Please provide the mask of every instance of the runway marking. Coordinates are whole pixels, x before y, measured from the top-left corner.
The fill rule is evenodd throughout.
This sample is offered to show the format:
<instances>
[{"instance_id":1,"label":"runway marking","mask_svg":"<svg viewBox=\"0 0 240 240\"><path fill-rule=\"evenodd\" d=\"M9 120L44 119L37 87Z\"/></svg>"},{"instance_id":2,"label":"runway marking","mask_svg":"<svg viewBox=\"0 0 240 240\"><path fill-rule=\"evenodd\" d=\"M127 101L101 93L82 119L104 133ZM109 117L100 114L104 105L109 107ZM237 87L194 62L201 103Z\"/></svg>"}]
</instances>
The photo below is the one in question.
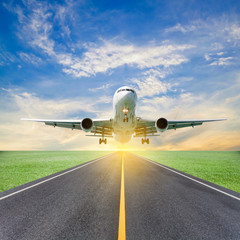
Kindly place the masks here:
<instances>
[{"instance_id":1,"label":"runway marking","mask_svg":"<svg viewBox=\"0 0 240 240\"><path fill-rule=\"evenodd\" d=\"M83 163L84 165L79 166L75 168L60 174L47 179L35 184L25 188L12 193L7 195L0 198L0 201L14 195L27 190L31 188L35 187L39 185L52 180L66 174L74 171L81 168L91 164L102 159L107 157L111 155L113 154L110 154L110 155L104 156L97 159L93 160L90 162L85 164Z\"/></svg>"},{"instance_id":2,"label":"runway marking","mask_svg":"<svg viewBox=\"0 0 240 240\"><path fill-rule=\"evenodd\" d=\"M122 151L122 155L121 159L122 163L121 174L121 182L120 199L120 203L119 220L119 227L118 236L118 240L125 240L126 238L126 233L125 216L125 196L124 179L124 154Z\"/></svg>"},{"instance_id":3,"label":"runway marking","mask_svg":"<svg viewBox=\"0 0 240 240\"><path fill-rule=\"evenodd\" d=\"M182 176L191 180L198 183L203 185L214 190L226 195L235 199L240 200L240 198L228 193L211 186L195 179L178 172L171 169L151 160L138 155L138 157L139 157L151 163L168 170Z\"/></svg>"}]
</instances>

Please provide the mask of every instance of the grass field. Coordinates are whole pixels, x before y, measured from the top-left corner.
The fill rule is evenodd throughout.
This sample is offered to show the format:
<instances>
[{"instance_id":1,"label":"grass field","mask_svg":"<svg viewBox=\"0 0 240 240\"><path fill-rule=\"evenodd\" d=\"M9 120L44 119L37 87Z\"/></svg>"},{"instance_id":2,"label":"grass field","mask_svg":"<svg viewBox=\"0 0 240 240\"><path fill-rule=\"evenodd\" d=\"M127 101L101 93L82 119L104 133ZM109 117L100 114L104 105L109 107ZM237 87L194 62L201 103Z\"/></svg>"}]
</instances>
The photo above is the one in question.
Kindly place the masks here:
<instances>
[{"instance_id":1,"label":"grass field","mask_svg":"<svg viewBox=\"0 0 240 240\"><path fill-rule=\"evenodd\" d=\"M145 151L140 151L138 152L133 152L133 153L150 159L165 165L189 174L200 178L235 191L240 193L240 151Z\"/></svg>"},{"instance_id":2,"label":"grass field","mask_svg":"<svg viewBox=\"0 0 240 240\"><path fill-rule=\"evenodd\" d=\"M98 151L33 151L13 151L9 152L0 152L0 192L40 178L66 169L88 161L111 153L112 152ZM150 159L200 178L238 192L240 192L240 152L226 151L155 151L141 151L133 153Z\"/></svg>"},{"instance_id":3,"label":"grass field","mask_svg":"<svg viewBox=\"0 0 240 240\"><path fill-rule=\"evenodd\" d=\"M10 151L8 152L0 152L0 192L4 191L9 189L23 184L46 176L91 160L95 159L102 156L109 154L111 152L99 151L75 151L77 152L69 151L29 151Z\"/></svg>"}]
</instances>

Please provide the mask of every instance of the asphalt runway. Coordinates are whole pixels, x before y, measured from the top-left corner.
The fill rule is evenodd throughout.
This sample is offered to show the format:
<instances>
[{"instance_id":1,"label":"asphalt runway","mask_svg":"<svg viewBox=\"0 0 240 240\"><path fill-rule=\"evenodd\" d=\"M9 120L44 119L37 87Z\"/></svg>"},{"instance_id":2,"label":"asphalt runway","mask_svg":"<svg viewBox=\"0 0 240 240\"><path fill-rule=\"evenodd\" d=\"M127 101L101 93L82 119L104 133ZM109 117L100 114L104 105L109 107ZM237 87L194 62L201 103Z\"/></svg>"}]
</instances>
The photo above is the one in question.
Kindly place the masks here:
<instances>
[{"instance_id":1,"label":"asphalt runway","mask_svg":"<svg viewBox=\"0 0 240 240\"><path fill-rule=\"evenodd\" d=\"M120 152L88 163L75 168L58 173L22 186L0 193L0 240L25 239L120 239L118 232L122 231L125 235L121 239L147 239L240 239L240 194L231 191L201 180L200 181L230 195L228 195L208 187L137 156L129 153L124 153L124 163ZM118 217L123 216L121 221Z\"/></svg>"}]
</instances>

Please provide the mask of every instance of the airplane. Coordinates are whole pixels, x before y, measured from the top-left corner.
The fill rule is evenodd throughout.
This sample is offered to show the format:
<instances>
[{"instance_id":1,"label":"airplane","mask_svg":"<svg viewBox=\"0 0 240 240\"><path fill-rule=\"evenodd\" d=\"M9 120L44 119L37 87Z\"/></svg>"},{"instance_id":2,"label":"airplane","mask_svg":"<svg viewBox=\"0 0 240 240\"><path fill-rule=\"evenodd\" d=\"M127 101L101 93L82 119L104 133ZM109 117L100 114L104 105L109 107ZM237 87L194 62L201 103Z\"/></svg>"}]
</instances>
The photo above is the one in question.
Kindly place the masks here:
<instances>
[{"instance_id":1,"label":"airplane","mask_svg":"<svg viewBox=\"0 0 240 240\"><path fill-rule=\"evenodd\" d=\"M138 137L142 138L140 143L145 144L143 143L149 144L149 137L156 136L160 136L156 133L162 132L169 130L187 127L192 127L196 126L201 125L205 122L209 122L226 120L225 118L217 119L207 119L185 120L169 120L163 117L156 119L146 119L141 117L137 117L135 113L136 109L137 100L137 96L136 92L132 87L124 86L117 89L113 97L113 118L107 119L96 119L86 118L79 120L57 120L35 119L30 119L22 118L21 120L33 121L38 122L43 122L47 125L66 128L81 130L91 134L85 136L90 136L99 137L99 144L105 143L106 145L108 137L114 137L116 141L123 143L127 143L134 137Z\"/></svg>"}]
</instances>

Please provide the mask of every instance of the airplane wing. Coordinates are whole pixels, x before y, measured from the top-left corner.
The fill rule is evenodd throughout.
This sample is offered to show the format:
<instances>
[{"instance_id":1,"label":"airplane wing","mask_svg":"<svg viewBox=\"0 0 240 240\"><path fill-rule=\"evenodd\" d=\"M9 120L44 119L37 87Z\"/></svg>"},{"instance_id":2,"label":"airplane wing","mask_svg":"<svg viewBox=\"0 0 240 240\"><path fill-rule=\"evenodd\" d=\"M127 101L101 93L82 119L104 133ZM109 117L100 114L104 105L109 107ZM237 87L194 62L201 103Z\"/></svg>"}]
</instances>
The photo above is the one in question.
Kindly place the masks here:
<instances>
[{"instance_id":1,"label":"airplane wing","mask_svg":"<svg viewBox=\"0 0 240 240\"><path fill-rule=\"evenodd\" d=\"M86 119L76 120L77 119L71 120L57 120L37 119L31 119L21 118L21 120L28 121L41 122L46 124L44 125L49 125L55 127L71 128L72 130L76 129L79 130L83 130L86 132L88 132L94 134L89 136L100 136L104 135L106 137L111 137L112 135L113 130L112 129L112 119L92 119L94 120L89 119L87 120L91 120L93 124L91 125L93 126L88 129L84 129L82 126L82 122Z\"/></svg>"},{"instance_id":2,"label":"airplane wing","mask_svg":"<svg viewBox=\"0 0 240 240\"><path fill-rule=\"evenodd\" d=\"M135 136L133 137L152 136L158 136L156 135L155 135L158 131L156 127L156 120L151 120L147 119L137 118L137 125L135 129ZM224 118L220 118L222 119L205 119L185 120L167 120L167 128L165 128L162 132L166 130L176 129L179 128L192 127L196 126L201 125L205 122L210 122L227 120Z\"/></svg>"}]
</instances>

